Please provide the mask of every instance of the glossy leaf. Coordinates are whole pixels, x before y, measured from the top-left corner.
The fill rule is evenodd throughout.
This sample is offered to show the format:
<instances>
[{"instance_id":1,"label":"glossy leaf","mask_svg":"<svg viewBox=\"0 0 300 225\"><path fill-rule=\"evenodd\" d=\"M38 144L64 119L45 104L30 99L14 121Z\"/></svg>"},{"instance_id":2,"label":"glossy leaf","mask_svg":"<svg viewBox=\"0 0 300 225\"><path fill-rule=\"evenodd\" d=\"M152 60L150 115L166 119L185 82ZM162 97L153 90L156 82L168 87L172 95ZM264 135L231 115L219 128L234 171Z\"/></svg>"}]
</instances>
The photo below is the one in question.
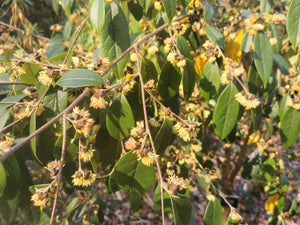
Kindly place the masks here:
<instances>
[{"instance_id":1,"label":"glossy leaf","mask_svg":"<svg viewBox=\"0 0 300 225\"><path fill-rule=\"evenodd\" d=\"M172 204L172 208L174 216L174 219L175 225L188 225L191 219L192 213L192 206L191 202L189 198L185 196L179 196L179 198L174 198L176 197L171 198Z\"/></svg>"},{"instance_id":2,"label":"glossy leaf","mask_svg":"<svg viewBox=\"0 0 300 225\"><path fill-rule=\"evenodd\" d=\"M197 75L193 62L189 59L187 57L186 62L186 66L184 67L183 80L183 85L184 99L186 100L190 99L189 98L192 94L194 90L195 82Z\"/></svg>"},{"instance_id":3,"label":"glossy leaf","mask_svg":"<svg viewBox=\"0 0 300 225\"><path fill-rule=\"evenodd\" d=\"M272 48L270 44L269 39L266 35L266 34L262 32L257 32L254 38L254 61L258 72L264 84L265 88L268 82L272 71L273 59L273 53Z\"/></svg>"},{"instance_id":4,"label":"glossy leaf","mask_svg":"<svg viewBox=\"0 0 300 225\"><path fill-rule=\"evenodd\" d=\"M143 8L144 2L141 0L132 0L128 2L128 7L130 11L136 20L138 21L142 18L143 14Z\"/></svg>"},{"instance_id":5,"label":"glossy leaf","mask_svg":"<svg viewBox=\"0 0 300 225\"><path fill-rule=\"evenodd\" d=\"M279 53L275 53L274 56L274 62L275 62L277 66L283 74L288 75L289 73L289 66L287 62L285 60Z\"/></svg>"},{"instance_id":6,"label":"glossy leaf","mask_svg":"<svg viewBox=\"0 0 300 225\"><path fill-rule=\"evenodd\" d=\"M172 124L170 120L166 118L165 118L156 136L155 137L154 142L156 150L157 153L161 154L170 144L172 137Z\"/></svg>"},{"instance_id":7,"label":"glossy leaf","mask_svg":"<svg viewBox=\"0 0 300 225\"><path fill-rule=\"evenodd\" d=\"M171 21L175 15L176 13L176 1L172 0L162 0L163 5L169 19L169 21Z\"/></svg>"},{"instance_id":8,"label":"glossy leaf","mask_svg":"<svg viewBox=\"0 0 300 225\"><path fill-rule=\"evenodd\" d=\"M111 62L119 56L130 46L130 39L128 25L126 18L120 6L115 2L110 3L112 4L106 4L105 11L105 21L100 34L101 44L101 48L104 56L109 58ZM126 66L128 56L126 56L118 62L113 68L114 75L121 78L125 64Z\"/></svg>"},{"instance_id":9,"label":"glossy leaf","mask_svg":"<svg viewBox=\"0 0 300 225\"><path fill-rule=\"evenodd\" d=\"M112 174L109 179L110 184L113 181L124 190L137 192L140 193L147 189L151 187L155 180L155 175L153 166L147 166L142 163L141 160L137 160L137 154L132 151L130 151L118 160L115 166Z\"/></svg>"},{"instance_id":10,"label":"glossy leaf","mask_svg":"<svg viewBox=\"0 0 300 225\"><path fill-rule=\"evenodd\" d=\"M60 113L61 112L67 107L68 103L68 92L60 90L56 88L55 89L51 89L45 97L44 100L44 107L48 108L52 110L56 113Z\"/></svg>"},{"instance_id":11,"label":"glossy leaf","mask_svg":"<svg viewBox=\"0 0 300 225\"><path fill-rule=\"evenodd\" d=\"M300 1L298 0L293 0L290 5L289 8L287 16L286 26L287 28L287 33L292 44L295 49L300 42Z\"/></svg>"},{"instance_id":12,"label":"glossy leaf","mask_svg":"<svg viewBox=\"0 0 300 225\"><path fill-rule=\"evenodd\" d=\"M207 36L209 39L211 41L219 46L223 49L225 48L225 39L222 33L218 28L211 26L207 26L205 29Z\"/></svg>"},{"instance_id":13,"label":"glossy leaf","mask_svg":"<svg viewBox=\"0 0 300 225\"><path fill-rule=\"evenodd\" d=\"M36 140L37 139L36 136L34 137L30 140L31 149L34 156L38 162L42 164L42 163L39 159L37 155ZM36 131L36 112L33 112L30 119L30 126L29 124L30 128L29 128L30 130L30 134Z\"/></svg>"},{"instance_id":14,"label":"glossy leaf","mask_svg":"<svg viewBox=\"0 0 300 225\"><path fill-rule=\"evenodd\" d=\"M253 36L247 32L245 32L242 39L241 44L241 49L244 53L248 53L250 51L253 40Z\"/></svg>"},{"instance_id":15,"label":"glossy leaf","mask_svg":"<svg viewBox=\"0 0 300 225\"><path fill-rule=\"evenodd\" d=\"M191 50L186 39L182 36L181 35L177 35L177 46L181 54L190 59L191 59L191 53L190 55Z\"/></svg>"},{"instance_id":16,"label":"glossy leaf","mask_svg":"<svg viewBox=\"0 0 300 225\"><path fill-rule=\"evenodd\" d=\"M180 74L171 63L167 62L166 62L163 67L161 73L158 84L158 91L161 97L165 100L169 99L175 96L178 92L181 79L181 75Z\"/></svg>"},{"instance_id":17,"label":"glossy leaf","mask_svg":"<svg viewBox=\"0 0 300 225\"><path fill-rule=\"evenodd\" d=\"M159 80L158 79L157 75L157 71L153 62L150 60L146 58L143 58L142 62L141 71L144 82L146 82L152 79L155 81Z\"/></svg>"},{"instance_id":18,"label":"glossy leaf","mask_svg":"<svg viewBox=\"0 0 300 225\"><path fill-rule=\"evenodd\" d=\"M212 98L218 93L220 85L220 74L218 64L216 63L210 64L212 63L207 62L204 67L202 73L200 81L200 90L205 99L208 101Z\"/></svg>"},{"instance_id":19,"label":"glossy leaf","mask_svg":"<svg viewBox=\"0 0 300 225\"><path fill-rule=\"evenodd\" d=\"M248 83L249 91L254 94L260 93L263 89L263 84L262 80L257 71L255 67L254 63L252 63L249 69L248 76Z\"/></svg>"},{"instance_id":20,"label":"glossy leaf","mask_svg":"<svg viewBox=\"0 0 300 225\"><path fill-rule=\"evenodd\" d=\"M8 103L4 103L7 102L17 102L24 98L27 95L22 94L20 95L14 95L6 97L1 100L0 109L1 110L9 107L13 105L14 104Z\"/></svg>"},{"instance_id":21,"label":"glossy leaf","mask_svg":"<svg viewBox=\"0 0 300 225\"><path fill-rule=\"evenodd\" d=\"M41 67L37 65L33 64L27 64L25 65L26 71L26 73L22 74L20 74L19 79L23 82L27 84L34 84L38 83L38 81L37 77L36 77L38 73L41 69Z\"/></svg>"},{"instance_id":22,"label":"glossy leaf","mask_svg":"<svg viewBox=\"0 0 300 225\"><path fill-rule=\"evenodd\" d=\"M271 181L273 178L276 172L276 163L274 159L272 158L267 158L263 163L262 168L260 173L262 181L267 183Z\"/></svg>"},{"instance_id":23,"label":"glossy leaf","mask_svg":"<svg viewBox=\"0 0 300 225\"><path fill-rule=\"evenodd\" d=\"M129 136L130 130L134 125L134 119L132 111L130 106L125 96L124 95L120 95L110 106L106 116L106 126L108 131L111 136L118 140L121 140Z\"/></svg>"},{"instance_id":24,"label":"glossy leaf","mask_svg":"<svg viewBox=\"0 0 300 225\"><path fill-rule=\"evenodd\" d=\"M238 91L234 84L231 81L223 91L218 99L216 107L213 116L213 121L215 125L215 131L219 138L224 139L231 131L234 128L237 121L239 110L239 103L235 100L235 96L238 92Z\"/></svg>"},{"instance_id":25,"label":"glossy leaf","mask_svg":"<svg viewBox=\"0 0 300 225\"><path fill-rule=\"evenodd\" d=\"M92 4L90 11L90 18L93 25L96 29L99 34L100 32L105 20L105 1L103 0L94 0L94 1Z\"/></svg>"},{"instance_id":26,"label":"glossy leaf","mask_svg":"<svg viewBox=\"0 0 300 225\"><path fill-rule=\"evenodd\" d=\"M70 87L74 88L79 87L93 86L102 85L103 83L103 78L98 74L97 73L90 70L84 69L76 69L69 72L68 72L64 75L57 81L57 85L64 87Z\"/></svg>"},{"instance_id":27,"label":"glossy leaf","mask_svg":"<svg viewBox=\"0 0 300 225\"><path fill-rule=\"evenodd\" d=\"M57 45L52 45L52 46L48 48L45 54L48 58L51 58L57 55L58 55L64 51L65 47L66 46L59 44L55 44Z\"/></svg>"},{"instance_id":28,"label":"glossy leaf","mask_svg":"<svg viewBox=\"0 0 300 225\"><path fill-rule=\"evenodd\" d=\"M270 11L273 5L273 0L261 0L260 3L260 12L263 13L270 13Z\"/></svg>"},{"instance_id":29,"label":"glossy leaf","mask_svg":"<svg viewBox=\"0 0 300 225\"><path fill-rule=\"evenodd\" d=\"M285 148L287 148L291 146L295 141L297 138L300 131L300 110L297 110L293 108L289 108L283 115L281 118L280 125L280 134L281 140Z\"/></svg>"},{"instance_id":30,"label":"glossy leaf","mask_svg":"<svg viewBox=\"0 0 300 225\"><path fill-rule=\"evenodd\" d=\"M2 163L0 163L0 197L2 197L4 190L6 186L6 175L4 167Z\"/></svg>"},{"instance_id":31,"label":"glossy leaf","mask_svg":"<svg viewBox=\"0 0 300 225\"><path fill-rule=\"evenodd\" d=\"M205 211L204 220L204 225L219 225L223 224L223 217L222 208L220 203L218 199L216 198L213 199L215 200L211 200L209 201Z\"/></svg>"}]
</instances>

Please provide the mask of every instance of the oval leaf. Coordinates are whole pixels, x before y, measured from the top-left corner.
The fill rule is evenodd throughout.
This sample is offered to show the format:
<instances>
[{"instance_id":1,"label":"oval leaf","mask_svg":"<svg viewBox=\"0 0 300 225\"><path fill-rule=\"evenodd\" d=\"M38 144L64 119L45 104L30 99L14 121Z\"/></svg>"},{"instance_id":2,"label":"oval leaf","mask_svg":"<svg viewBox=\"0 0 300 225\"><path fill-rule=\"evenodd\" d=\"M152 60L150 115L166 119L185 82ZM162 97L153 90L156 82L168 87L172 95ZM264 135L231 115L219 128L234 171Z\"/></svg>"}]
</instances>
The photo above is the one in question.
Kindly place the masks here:
<instances>
[{"instance_id":1,"label":"oval leaf","mask_svg":"<svg viewBox=\"0 0 300 225\"><path fill-rule=\"evenodd\" d=\"M163 5L169 19L170 22L175 15L176 13L176 1L172 0L162 0Z\"/></svg>"},{"instance_id":2,"label":"oval leaf","mask_svg":"<svg viewBox=\"0 0 300 225\"><path fill-rule=\"evenodd\" d=\"M254 41L254 61L258 72L264 84L265 88L269 80L272 70L273 58L273 54L272 47L266 34L262 32L258 32L255 36Z\"/></svg>"},{"instance_id":3,"label":"oval leaf","mask_svg":"<svg viewBox=\"0 0 300 225\"><path fill-rule=\"evenodd\" d=\"M98 74L97 73L90 70L84 69L76 69L69 72L68 72L64 75L57 81L57 85L59 85L63 87L73 87L71 88L82 87L93 86L102 85L103 83L103 78Z\"/></svg>"},{"instance_id":4,"label":"oval leaf","mask_svg":"<svg viewBox=\"0 0 300 225\"><path fill-rule=\"evenodd\" d=\"M107 129L110 135L116 139L121 140L129 136L130 130L134 125L134 119L132 111L130 106L125 96L124 95L120 95L110 106L106 116L106 123Z\"/></svg>"},{"instance_id":5,"label":"oval leaf","mask_svg":"<svg viewBox=\"0 0 300 225\"><path fill-rule=\"evenodd\" d=\"M215 131L218 136L222 139L224 139L231 131L234 128L237 121L238 116L239 112L239 103L235 100L235 96L238 92L238 91L234 84L231 81L231 83L227 85L218 99L215 110L213 116L213 121L215 125Z\"/></svg>"},{"instance_id":6,"label":"oval leaf","mask_svg":"<svg viewBox=\"0 0 300 225\"><path fill-rule=\"evenodd\" d=\"M177 42L176 40L177 46L181 54L190 59L191 59L191 55L190 53L191 51L187 41L183 36L179 35L177 35Z\"/></svg>"},{"instance_id":7,"label":"oval leaf","mask_svg":"<svg viewBox=\"0 0 300 225\"><path fill-rule=\"evenodd\" d=\"M207 225L219 225L223 224L223 217L222 208L220 203L218 199L216 198L213 199L215 200L211 200L209 201L205 211L204 220L204 224Z\"/></svg>"},{"instance_id":8,"label":"oval leaf","mask_svg":"<svg viewBox=\"0 0 300 225\"><path fill-rule=\"evenodd\" d=\"M98 32L99 33L104 23L105 19L105 4L104 0L94 0L94 1L91 7L90 14L90 18L92 23Z\"/></svg>"},{"instance_id":9,"label":"oval leaf","mask_svg":"<svg viewBox=\"0 0 300 225\"><path fill-rule=\"evenodd\" d=\"M223 49L225 48L225 39L222 33L218 28L211 26L207 26L205 29L207 36L209 39L211 41L219 46Z\"/></svg>"},{"instance_id":10,"label":"oval leaf","mask_svg":"<svg viewBox=\"0 0 300 225\"><path fill-rule=\"evenodd\" d=\"M191 219L192 211L192 207L191 202L188 197L182 196L179 197L181 198L171 198L172 204L172 208L174 215L174 217L175 225L188 225Z\"/></svg>"},{"instance_id":11,"label":"oval leaf","mask_svg":"<svg viewBox=\"0 0 300 225\"><path fill-rule=\"evenodd\" d=\"M287 32L291 42L295 49L299 42L300 43L300 1L298 0L293 0L290 5L289 8L287 16L287 20L286 24L287 28Z\"/></svg>"},{"instance_id":12,"label":"oval leaf","mask_svg":"<svg viewBox=\"0 0 300 225\"><path fill-rule=\"evenodd\" d=\"M158 91L161 97L165 100L169 99L175 96L178 92L181 79L181 75L180 74L174 67L171 63L167 62L163 66L159 80L158 87Z\"/></svg>"},{"instance_id":13,"label":"oval leaf","mask_svg":"<svg viewBox=\"0 0 300 225\"><path fill-rule=\"evenodd\" d=\"M123 190L140 193L152 186L155 180L155 175L153 166L147 166L143 164L140 160L138 162L136 153L133 153L133 151L130 151L118 160L114 168L114 171L110 177L109 180L110 183L115 183L123 189Z\"/></svg>"},{"instance_id":14,"label":"oval leaf","mask_svg":"<svg viewBox=\"0 0 300 225\"><path fill-rule=\"evenodd\" d=\"M105 11L105 21L100 34L101 44L101 48L104 56L109 58L111 62L119 56L130 46L130 39L128 25L126 18L120 6L115 2L110 3L112 4L106 4ZM115 67L113 67L113 71L118 78L121 78L125 64L126 66L128 56L126 56L117 63Z\"/></svg>"},{"instance_id":15,"label":"oval leaf","mask_svg":"<svg viewBox=\"0 0 300 225\"><path fill-rule=\"evenodd\" d=\"M281 118L280 125L280 132L281 140L285 148L287 148L291 146L297 138L300 131L300 110L297 110L293 108L288 108L287 112L286 110L285 112Z\"/></svg>"},{"instance_id":16,"label":"oval leaf","mask_svg":"<svg viewBox=\"0 0 300 225\"><path fill-rule=\"evenodd\" d=\"M183 83L184 99L186 100L190 99L189 98L192 94L194 90L195 82L197 75L193 62L189 59L186 59L186 65L184 69L183 79Z\"/></svg>"},{"instance_id":17,"label":"oval leaf","mask_svg":"<svg viewBox=\"0 0 300 225\"><path fill-rule=\"evenodd\" d=\"M161 154L167 147L170 143L172 138L172 125L171 121L166 118L165 118L162 125L161 126L155 138L154 142L157 153Z\"/></svg>"},{"instance_id":18,"label":"oval leaf","mask_svg":"<svg viewBox=\"0 0 300 225\"><path fill-rule=\"evenodd\" d=\"M218 64L216 63L210 64L212 63L207 62L204 67L200 81L200 89L202 94L207 101L214 97L218 92L219 91L220 83L220 74Z\"/></svg>"},{"instance_id":19,"label":"oval leaf","mask_svg":"<svg viewBox=\"0 0 300 225\"><path fill-rule=\"evenodd\" d=\"M143 5L144 5L143 1L139 0L130 0L132 1L128 2L128 7L130 11L136 20L138 21L142 18L143 14Z\"/></svg>"}]
</instances>

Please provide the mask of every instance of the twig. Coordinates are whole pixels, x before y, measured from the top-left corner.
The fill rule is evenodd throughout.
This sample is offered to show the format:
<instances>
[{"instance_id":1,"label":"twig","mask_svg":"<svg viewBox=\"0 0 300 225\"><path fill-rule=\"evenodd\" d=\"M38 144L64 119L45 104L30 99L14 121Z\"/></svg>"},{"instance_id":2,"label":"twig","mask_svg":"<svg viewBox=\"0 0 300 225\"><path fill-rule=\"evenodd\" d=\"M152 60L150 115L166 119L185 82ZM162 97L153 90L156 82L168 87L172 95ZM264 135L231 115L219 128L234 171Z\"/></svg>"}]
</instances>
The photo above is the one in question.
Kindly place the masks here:
<instances>
[{"instance_id":1,"label":"twig","mask_svg":"<svg viewBox=\"0 0 300 225\"><path fill-rule=\"evenodd\" d=\"M157 103L170 113L179 120L189 127L191 126L187 121L183 119L179 116L176 114L171 110L167 107L162 104L147 88L146 91Z\"/></svg>"},{"instance_id":2,"label":"twig","mask_svg":"<svg viewBox=\"0 0 300 225\"><path fill-rule=\"evenodd\" d=\"M57 188L53 205L50 222L50 225L53 225L55 214L57 203L59 193L60 189L60 184L62 177L62 173L64 160L66 149L66 139L67 135L66 122L66 113L64 113L63 116L63 132L62 149L60 162L59 173L58 171L57 182Z\"/></svg>"},{"instance_id":3,"label":"twig","mask_svg":"<svg viewBox=\"0 0 300 225\"><path fill-rule=\"evenodd\" d=\"M230 71L230 72L233 76L239 83L246 92L247 93L249 92L247 88L245 86L240 80L234 73L232 68L229 63L221 49L218 45L216 45L218 49L221 54L223 59L227 65Z\"/></svg>"},{"instance_id":4,"label":"twig","mask_svg":"<svg viewBox=\"0 0 300 225\"><path fill-rule=\"evenodd\" d=\"M50 126L56 122L59 118L73 109L73 107L77 105L86 95L90 90L90 88L86 88L74 101L63 111L56 116L51 120L45 124L37 130L25 138L19 143L13 146L7 151L2 155L0 157L0 162L1 162L11 155L17 150L34 137L36 136L45 130Z\"/></svg>"},{"instance_id":5,"label":"twig","mask_svg":"<svg viewBox=\"0 0 300 225\"><path fill-rule=\"evenodd\" d=\"M25 83L20 81L0 81L0 85L29 85Z\"/></svg>"},{"instance_id":6,"label":"twig","mask_svg":"<svg viewBox=\"0 0 300 225\"><path fill-rule=\"evenodd\" d=\"M48 63L44 63L35 61L28 61L20 59L12 59L15 61L23 63L31 64L40 65L40 66L53 68L61 70L71 70L70 68L66 68L62 67L52 64Z\"/></svg>"},{"instance_id":7,"label":"twig","mask_svg":"<svg viewBox=\"0 0 300 225\"><path fill-rule=\"evenodd\" d=\"M145 100L145 88L141 72L139 55L138 52L138 41L137 43L133 45L136 52L137 58L137 73L140 79L141 89L142 101L144 116L146 132L150 140L150 141L154 154L157 155L157 154L153 140L150 130L149 125ZM165 224L164 213L163 189L163 178L161 172L159 163L158 158L155 157L156 167L157 167L160 183L161 203L162 223L163 225Z\"/></svg>"},{"instance_id":8,"label":"twig","mask_svg":"<svg viewBox=\"0 0 300 225\"><path fill-rule=\"evenodd\" d=\"M86 18L81 24L76 34L76 35L73 40L70 46L69 47L68 51L65 58L64 59L63 64L65 64L71 52L73 47L79 36L79 35L81 32L84 26L88 20L90 16L88 15Z\"/></svg>"},{"instance_id":9,"label":"twig","mask_svg":"<svg viewBox=\"0 0 300 225\"><path fill-rule=\"evenodd\" d=\"M20 32L24 34L25 32L25 31L19 28L12 26L1 21L0 20L0 24L16 31ZM46 41L50 41L50 39L39 35L30 33L30 35L39 39L45 40Z\"/></svg>"}]
</instances>

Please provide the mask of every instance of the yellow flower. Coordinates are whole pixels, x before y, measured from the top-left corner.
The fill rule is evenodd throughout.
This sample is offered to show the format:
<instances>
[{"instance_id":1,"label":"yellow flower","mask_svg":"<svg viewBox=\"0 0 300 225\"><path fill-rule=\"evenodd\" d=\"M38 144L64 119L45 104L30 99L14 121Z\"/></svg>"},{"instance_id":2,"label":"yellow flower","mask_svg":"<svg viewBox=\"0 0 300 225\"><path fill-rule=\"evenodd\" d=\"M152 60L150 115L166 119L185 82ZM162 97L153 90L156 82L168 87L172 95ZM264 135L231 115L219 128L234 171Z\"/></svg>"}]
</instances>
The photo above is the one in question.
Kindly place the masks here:
<instances>
[{"instance_id":1,"label":"yellow flower","mask_svg":"<svg viewBox=\"0 0 300 225\"><path fill-rule=\"evenodd\" d=\"M130 137L125 143L125 145L124 143L126 149L128 150L132 150L135 149L140 148L140 143L136 141L133 137Z\"/></svg>"},{"instance_id":2,"label":"yellow flower","mask_svg":"<svg viewBox=\"0 0 300 225\"><path fill-rule=\"evenodd\" d=\"M49 162L45 168L49 171L51 178L55 178L59 171L60 165L60 161L56 160Z\"/></svg>"},{"instance_id":3,"label":"yellow flower","mask_svg":"<svg viewBox=\"0 0 300 225\"><path fill-rule=\"evenodd\" d=\"M183 178L179 178L179 177L175 175L172 175L167 178L167 183L165 183L167 190L167 191L171 196L176 197L176 193L177 194L182 190L186 188L186 186L185 182Z\"/></svg>"},{"instance_id":4,"label":"yellow flower","mask_svg":"<svg viewBox=\"0 0 300 225\"><path fill-rule=\"evenodd\" d=\"M42 210L46 205L46 204L48 201L49 200L47 191L43 189L35 189L36 192L33 196L32 194L31 201L35 202L34 203L34 206L39 206Z\"/></svg>"},{"instance_id":5,"label":"yellow flower","mask_svg":"<svg viewBox=\"0 0 300 225\"><path fill-rule=\"evenodd\" d=\"M277 206L279 197L280 197L278 193L274 194L276 195L269 196L265 203L265 210L269 211L273 211L275 208Z\"/></svg>"},{"instance_id":6,"label":"yellow flower","mask_svg":"<svg viewBox=\"0 0 300 225\"><path fill-rule=\"evenodd\" d=\"M154 4L154 8L158 11L160 11L162 7L162 2L160 1L155 1Z\"/></svg>"},{"instance_id":7,"label":"yellow flower","mask_svg":"<svg viewBox=\"0 0 300 225\"><path fill-rule=\"evenodd\" d=\"M137 121L136 123L136 127L133 127L130 132L131 136L138 138L140 138L144 137L145 133L144 125L144 121Z\"/></svg>"},{"instance_id":8,"label":"yellow flower","mask_svg":"<svg viewBox=\"0 0 300 225\"><path fill-rule=\"evenodd\" d=\"M79 158L85 162L87 162L91 160L93 156L94 153L93 153L95 150L91 148L89 148L86 146L81 146L79 157Z\"/></svg>"},{"instance_id":9,"label":"yellow flower","mask_svg":"<svg viewBox=\"0 0 300 225\"><path fill-rule=\"evenodd\" d=\"M149 166L153 164L158 157L158 155L157 155L150 151L150 150L147 145L143 148L135 151L138 157L138 160L142 160L142 163L147 166Z\"/></svg>"},{"instance_id":10,"label":"yellow flower","mask_svg":"<svg viewBox=\"0 0 300 225\"><path fill-rule=\"evenodd\" d=\"M194 122L188 125L182 122L177 122L174 127L175 130L180 138L182 138L185 142L192 140L190 139L196 137L199 130L199 128L197 128L199 124Z\"/></svg>"},{"instance_id":11,"label":"yellow flower","mask_svg":"<svg viewBox=\"0 0 300 225\"><path fill-rule=\"evenodd\" d=\"M200 76L201 75L205 65L206 64L208 60L207 61L207 57L206 57L201 54L196 58L195 63L195 69L197 73Z\"/></svg>"},{"instance_id":12,"label":"yellow flower","mask_svg":"<svg viewBox=\"0 0 300 225\"><path fill-rule=\"evenodd\" d=\"M243 106L244 106L246 110L249 110L257 107L260 103L260 101L252 94L248 92L247 94L245 91L242 91L235 95L235 99Z\"/></svg>"},{"instance_id":13,"label":"yellow flower","mask_svg":"<svg viewBox=\"0 0 300 225\"><path fill-rule=\"evenodd\" d=\"M241 48L241 42L243 35L243 31L240 31L236 37L235 39L230 39L226 41L225 56L233 60L233 61L240 62L241 60L242 53Z\"/></svg>"},{"instance_id":14,"label":"yellow flower","mask_svg":"<svg viewBox=\"0 0 300 225\"><path fill-rule=\"evenodd\" d=\"M96 178L96 174L94 174L89 170L84 171L80 170L79 170L75 172L76 173L72 176L73 178L73 180L72 181L75 186L89 186L94 182Z\"/></svg>"},{"instance_id":15,"label":"yellow flower","mask_svg":"<svg viewBox=\"0 0 300 225\"><path fill-rule=\"evenodd\" d=\"M93 119L87 117L91 116L90 115L89 112L83 109L80 110L78 107L74 107L72 115L73 116L73 120L72 123L76 131L80 134L84 134L85 137L89 135L91 126L93 125L94 121Z\"/></svg>"},{"instance_id":16,"label":"yellow flower","mask_svg":"<svg viewBox=\"0 0 300 225\"><path fill-rule=\"evenodd\" d=\"M157 46L153 45L149 47L148 50L147 50L150 55L155 55L156 52L158 52L158 50Z\"/></svg>"},{"instance_id":17,"label":"yellow flower","mask_svg":"<svg viewBox=\"0 0 300 225\"><path fill-rule=\"evenodd\" d=\"M101 89L96 89L94 94L91 98L90 107L92 107L96 109L100 108L102 109L106 108L107 103L108 105L107 100L106 102L104 95L105 97L105 91Z\"/></svg>"},{"instance_id":18,"label":"yellow flower","mask_svg":"<svg viewBox=\"0 0 300 225\"><path fill-rule=\"evenodd\" d=\"M40 83L44 85L49 87L50 85L54 84L54 80L51 74L51 71L49 71L43 70L39 72L39 74L38 79Z\"/></svg>"}]
</instances>

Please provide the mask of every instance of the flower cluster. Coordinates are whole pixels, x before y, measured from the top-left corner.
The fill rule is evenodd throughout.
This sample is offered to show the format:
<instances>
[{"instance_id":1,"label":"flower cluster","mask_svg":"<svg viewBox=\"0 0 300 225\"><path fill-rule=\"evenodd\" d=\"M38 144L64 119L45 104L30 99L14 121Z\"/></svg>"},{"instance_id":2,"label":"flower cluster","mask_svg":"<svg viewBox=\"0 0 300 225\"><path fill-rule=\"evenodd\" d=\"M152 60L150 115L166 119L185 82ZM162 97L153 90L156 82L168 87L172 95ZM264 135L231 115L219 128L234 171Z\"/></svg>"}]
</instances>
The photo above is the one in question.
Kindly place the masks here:
<instances>
[{"instance_id":1,"label":"flower cluster","mask_svg":"<svg viewBox=\"0 0 300 225\"><path fill-rule=\"evenodd\" d=\"M181 121L179 122L177 122L174 127L175 131L178 135L181 138L186 142L191 140L191 139L196 137L199 131L199 129L198 127L200 124L196 122L189 123L185 123Z\"/></svg>"},{"instance_id":2,"label":"flower cluster","mask_svg":"<svg viewBox=\"0 0 300 225\"><path fill-rule=\"evenodd\" d=\"M189 23L186 23L189 21L187 20L183 21L181 21L172 23L170 27L170 29L174 32L175 36L179 34L180 35L184 35L186 31L189 27Z\"/></svg>"},{"instance_id":3,"label":"flower cluster","mask_svg":"<svg viewBox=\"0 0 300 225\"><path fill-rule=\"evenodd\" d=\"M109 59L103 56L103 54L100 54L94 65L93 70L99 70L97 69L104 70L108 68L110 63Z\"/></svg>"},{"instance_id":4,"label":"flower cluster","mask_svg":"<svg viewBox=\"0 0 300 225\"><path fill-rule=\"evenodd\" d=\"M56 160L52 161L47 164L47 167L45 167L49 172L50 173L50 177L53 179L55 179L59 171L60 165L60 161Z\"/></svg>"},{"instance_id":5,"label":"flower cluster","mask_svg":"<svg viewBox=\"0 0 300 225\"><path fill-rule=\"evenodd\" d=\"M62 29L62 25L58 24L54 24L56 25L51 25L50 28L50 30L57 32L61 31Z\"/></svg>"},{"instance_id":6,"label":"flower cluster","mask_svg":"<svg viewBox=\"0 0 300 225\"><path fill-rule=\"evenodd\" d=\"M233 79L233 76L237 76L236 77L243 75L241 74L245 73L245 71L243 65L241 63L235 62L229 58L226 58L226 63L222 72L221 78L220 79L222 84L226 84L230 83ZM234 74L231 73L231 68L232 70Z\"/></svg>"},{"instance_id":7,"label":"flower cluster","mask_svg":"<svg viewBox=\"0 0 300 225\"><path fill-rule=\"evenodd\" d=\"M106 91L102 89L96 89L94 90L94 94L91 98L90 107L92 107L96 109L100 108L102 109L106 108L107 103L108 104L106 100L105 101L105 97Z\"/></svg>"},{"instance_id":8,"label":"flower cluster","mask_svg":"<svg viewBox=\"0 0 300 225\"><path fill-rule=\"evenodd\" d=\"M52 71L47 69L48 68L44 68L43 70L39 72L39 74L38 79L40 83L44 85L49 87L50 86L54 84L54 77Z\"/></svg>"},{"instance_id":9,"label":"flower cluster","mask_svg":"<svg viewBox=\"0 0 300 225\"><path fill-rule=\"evenodd\" d=\"M79 156L80 160L84 160L82 161L87 162L91 160L94 154L95 150L91 148L87 148L89 147L87 146L80 145L80 152Z\"/></svg>"},{"instance_id":10,"label":"flower cluster","mask_svg":"<svg viewBox=\"0 0 300 225\"><path fill-rule=\"evenodd\" d=\"M36 194L32 195L31 200L32 201L34 202L34 206L38 206L42 209L45 208L47 201L48 203L49 198L47 189L35 189L35 193Z\"/></svg>"},{"instance_id":11,"label":"flower cluster","mask_svg":"<svg viewBox=\"0 0 300 225\"><path fill-rule=\"evenodd\" d=\"M176 65L180 68L182 69L186 64L186 61L184 55L183 55L179 53L175 53L177 52L173 51L168 54L167 59L167 60L172 63L170 64Z\"/></svg>"},{"instance_id":12,"label":"flower cluster","mask_svg":"<svg viewBox=\"0 0 300 225\"><path fill-rule=\"evenodd\" d=\"M249 18L245 19L245 28L246 30L249 34L254 35L256 34L256 32L264 30L265 26L265 22L263 18L258 15L251 15Z\"/></svg>"},{"instance_id":13,"label":"flower cluster","mask_svg":"<svg viewBox=\"0 0 300 225\"><path fill-rule=\"evenodd\" d=\"M182 178L175 175L172 175L167 178L167 183L165 183L166 188L168 193L173 197L176 197L176 193L177 194L182 190L186 188L185 180Z\"/></svg>"},{"instance_id":14,"label":"flower cluster","mask_svg":"<svg viewBox=\"0 0 300 225\"><path fill-rule=\"evenodd\" d=\"M80 169L76 171L72 177L73 177L73 179L72 181L75 186L89 186L94 182L96 178L96 174L92 173L92 171L88 170L83 171L83 170Z\"/></svg>"},{"instance_id":15,"label":"flower cluster","mask_svg":"<svg viewBox=\"0 0 300 225\"><path fill-rule=\"evenodd\" d=\"M137 121L136 126L132 128L130 132L131 136L125 143L125 148L128 150L136 150L134 151L137 155L139 161L140 159L144 165L148 166L152 165L158 156L159 155L157 155L151 151L150 146L146 143L145 142L145 135L146 135L144 127L144 121Z\"/></svg>"},{"instance_id":16,"label":"flower cluster","mask_svg":"<svg viewBox=\"0 0 300 225\"><path fill-rule=\"evenodd\" d=\"M199 22L195 22L193 23L192 28L193 31L198 33L200 37L201 36L205 36L206 34L205 27L208 26L207 20L206 22L202 17Z\"/></svg>"},{"instance_id":17,"label":"flower cluster","mask_svg":"<svg viewBox=\"0 0 300 225\"><path fill-rule=\"evenodd\" d=\"M294 98L288 98L286 102L286 105L293 108L297 110L300 110L300 99L298 96Z\"/></svg>"},{"instance_id":18,"label":"flower cluster","mask_svg":"<svg viewBox=\"0 0 300 225\"><path fill-rule=\"evenodd\" d=\"M79 109L78 107L74 107L72 114L73 121L72 119L71 121L75 129L79 134L83 134L85 137L89 135L91 126L93 125L94 121L94 120L88 117L90 116L89 112L83 109Z\"/></svg>"},{"instance_id":19,"label":"flower cluster","mask_svg":"<svg viewBox=\"0 0 300 225\"><path fill-rule=\"evenodd\" d=\"M14 141L14 136L13 136L9 133L8 132L5 136L1 136L0 139L0 155L1 155L7 151L13 143Z\"/></svg>"},{"instance_id":20,"label":"flower cluster","mask_svg":"<svg viewBox=\"0 0 300 225\"><path fill-rule=\"evenodd\" d=\"M248 92L244 91L240 92L235 95L236 102L237 100L241 105L245 107L246 110L248 110L256 108L260 103L260 101L252 94Z\"/></svg>"}]
</instances>

